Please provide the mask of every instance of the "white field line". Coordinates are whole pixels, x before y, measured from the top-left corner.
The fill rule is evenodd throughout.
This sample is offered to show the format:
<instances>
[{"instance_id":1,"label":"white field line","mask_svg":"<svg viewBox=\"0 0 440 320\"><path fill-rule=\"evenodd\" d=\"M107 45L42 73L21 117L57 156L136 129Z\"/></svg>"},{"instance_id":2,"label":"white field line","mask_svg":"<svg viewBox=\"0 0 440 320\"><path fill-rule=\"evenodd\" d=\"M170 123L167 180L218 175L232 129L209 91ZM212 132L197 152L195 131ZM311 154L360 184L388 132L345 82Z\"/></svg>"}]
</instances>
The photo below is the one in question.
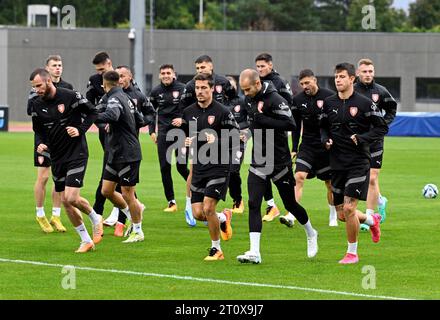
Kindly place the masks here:
<instances>
[{"instance_id":1,"label":"white field line","mask_svg":"<svg viewBox=\"0 0 440 320\"><path fill-rule=\"evenodd\" d=\"M123 274L147 277L152 277L201 282L208 283L206 282L239 286L260 287L298 291L313 292L325 294L346 296L376 299L395 300L414 300L410 298L393 297L391 296L372 295L349 292L329 290L321 289L279 285L247 282L233 281L187 276L172 275L153 273L138 272L126 270L107 269L75 266L32 261L19 260L15 260L0 258L0 262L9 263L33 265L38 266L63 268L70 267L79 270L97 272L110 273Z\"/></svg>"}]
</instances>

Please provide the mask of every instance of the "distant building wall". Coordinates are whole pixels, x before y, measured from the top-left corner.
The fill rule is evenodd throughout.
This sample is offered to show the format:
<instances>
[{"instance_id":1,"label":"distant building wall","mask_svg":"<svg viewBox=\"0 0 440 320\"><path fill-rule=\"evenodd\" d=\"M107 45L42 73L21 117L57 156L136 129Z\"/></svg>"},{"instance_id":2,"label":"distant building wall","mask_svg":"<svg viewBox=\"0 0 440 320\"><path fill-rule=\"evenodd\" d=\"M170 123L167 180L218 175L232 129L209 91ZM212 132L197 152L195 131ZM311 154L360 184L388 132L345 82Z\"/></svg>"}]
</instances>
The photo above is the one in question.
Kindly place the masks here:
<instances>
[{"instance_id":1,"label":"distant building wall","mask_svg":"<svg viewBox=\"0 0 440 320\"><path fill-rule=\"evenodd\" d=\"M8 32L4 29L0 29L0 70L3 70L0 73L0 105L7 105L8 99L8 70Z\"/></svg>"},{"instance_id":2,"label":"distant building wall","mask_svg":"<svg viewBox=\"0 0 440 320\"><path fill-rule=\"evenodd\" d=\"M30 120L25 113L28 94L30 89L29 78L30 73L36 68L44 66L47 56L51 54L58 54L62 56L64 69L62 78L73 84L75 89L85 94L88 79L95 71L91 61L96 53L101 50L107 50L116 64L123 60L124 64L129 58L129 42L125 31L113 30L66 30L31 28L9 29L8 61L9 69L8 82L9 80L8 102L11 108L11 120L26 121Z\"/></svg>"},{"instance_id":3,"label":"distant building wall","mask_svg":"<svg viewBox=\"0 0 440 320\"><path fill-rule=\"evenodd\" d=\"M311 68L317 76L332 77L335 64L344 61L355 63L361 58L366 57L373 59L376 67L376 77L400 78L400 111L440 111L440 104L436 101L417 103L416 98L416 78L440 78L440 34L353 33L270 32L206 31L155 30L151 48L149 34L147 29L144 36L144 73L151 81L150 86L158 84L158 67L164 63L173 63L179 74L189 76L194 74L194 59L203 54L208 54L213 58L216 72L220 74L237 75L245 68L254 66L254 57L261 52L270 52L274 58L274 66L289 81L304 68ZM43 65L48 54L59 54L63 57L64 67L64 79L72 83L80 92L85 93L88 77L95 72L91 60L96 52L104 50L110 54L114 65L130 63L130 44L127 35L129 30L88 29L64 30L33 28L0 29L0 61L7 70L7 89L0 85L0 99L7 101L11 109L11 120L20 121L30 120L25 113L26 101L30 87L28 77L32 70ZM7 48L1 45L7 40ZM2 98L7 94L7 99Z\"/></svg>"}]
</instances>

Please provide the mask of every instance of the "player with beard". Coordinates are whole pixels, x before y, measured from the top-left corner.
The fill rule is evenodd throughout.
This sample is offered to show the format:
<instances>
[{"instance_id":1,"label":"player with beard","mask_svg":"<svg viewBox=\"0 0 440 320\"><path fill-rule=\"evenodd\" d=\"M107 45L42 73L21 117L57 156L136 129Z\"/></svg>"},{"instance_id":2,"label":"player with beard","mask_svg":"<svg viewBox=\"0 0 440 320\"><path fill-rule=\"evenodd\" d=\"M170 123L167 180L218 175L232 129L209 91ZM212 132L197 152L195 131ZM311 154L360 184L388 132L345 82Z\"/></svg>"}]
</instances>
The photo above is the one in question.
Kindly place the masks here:
<instances>
[{"instance_id":1,"label":"player with beard","mask_svg":"<svg viewBox=\"0 0 440 320\"><path fill-rule=\"evenodd\" d=\"M59 232L65 232L66 230L60 219L61 209L61 198L59 193L55 191L55 187L52 188L52 216L49 223L45 215L44 208L44 201L46 193L46 186L49 179L51 162L49 153L45 151L42 155L37 152L37 146L41 143L41 139L36 133L34 136L34 166L37 167L37 178L34 187L34 193L36 201L36 219L44 233L50 233L54 231L54 229ZM64 88L73 90L73 86L61 78L63 70L62 58L58 55L51 55L47 58L45 69L49 72L52 82L56 88ZM33 90L28 98L31 100L39 96ZM28 102L28 115L31 115L30 105Z\"/></svg>"},{"instance_id":2,"label":"player with beard","mask_svg":"<svg viewBox=\"0 0 440 320\"><path fill-rule=\"evenodd\" d=\"M81 243L76 253L83 253L94 249L95 245L102 240L102 221L90 205L88 201L80 196L80 189L83 185L88 157L88 148L85 134L97 117L97 111L91 103L77 92L62 88L56 88L53 84L49 74L45 69L36 69L30 76L31 86L39 97L31 101L33 131L41 137L41 141L36 150L40 153L50 151L52 163L52 175L55 185L55 191L61 193L62 202L70 220L81 238ZM80 211L88 215L93 225L93 241L88 233L81 216Z\"/></svg>"},{"instance_id":3,"label":"player with beard","mask_svg":"<svg viewBox=\"0 0 440 320\"><path fill-rule=\"evenodd\" d=\"M327 189L327 198L330 211L329 216L329 226L337 226L337 214L334 206L330 180L331 178L331 170L329 162L329 152L325 149L321 143L319 120L324 99L329 96L334 95L333 91L323 88L318 87L317 80L312 71L308 69L300 71L299 78L300 85L304 90L293 98L292 112L296 121L297 127L294 133L293 144L293 154L296 158L295 173L295 197L299 203L302 197L304 183L306 179L310 179L315 176L324 182ZM280 217L280 222L291 228L294 223L294 216L290 213ZM301 144L298 151L299 140L302 135Z\"/></svg>"},{"instance_id":4,"label":"player with beard","mask_svg":"<svg viewBox=\"0 0 440 320\"><path fill-rule=\"evenodd\" d=\"M313 228L306 211L295 199L295 182L293 174L291 156L288 141L287 131L295 131L295 124L290 107L287 102L276 90L271 83L261 81L257 71L252 69L245 69L240 76L240 86L246 97L246 107L253 140L252 163L249 170L248 183L249 228L250 250L241 255L237 256L237 260L242 263L252 263L257 264L262 262L260 251L260 241L262 229L261 208L261 203L268 184L269 178L275 184L285 207L288 211L293 213L305 230L307 238L307 254L309 258L315 257L318 251L318 232Z\"/></svg>"}]
</instances>

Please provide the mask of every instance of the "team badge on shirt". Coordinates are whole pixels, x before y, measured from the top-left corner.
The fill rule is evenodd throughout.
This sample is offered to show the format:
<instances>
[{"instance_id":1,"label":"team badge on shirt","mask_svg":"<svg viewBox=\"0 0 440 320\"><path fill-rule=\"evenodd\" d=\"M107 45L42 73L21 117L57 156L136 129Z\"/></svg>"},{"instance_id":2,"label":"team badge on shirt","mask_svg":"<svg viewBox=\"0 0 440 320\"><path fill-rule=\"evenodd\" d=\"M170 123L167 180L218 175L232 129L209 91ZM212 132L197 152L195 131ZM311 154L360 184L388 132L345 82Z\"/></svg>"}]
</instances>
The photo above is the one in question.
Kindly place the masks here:
<instances>
[{"instance_id":1,"label":"team badge on shirt","mask_svg":"<svg viewBox=\"0 0 440 320\"><path fill-rule=\"evenodd\" d=\"M223 88L221 85L217 85L215 86L216 92L220 94L222 92Z\"/></svg>"},{"instance_id":2,"label":"team badge on shirt","mask_svg":"<svg viewBox=\"0 0 440 320\"><path fill-rule=\"evenodd\" d=\"M239 106L241 105L237 105L234 107L234 111L237 113L240 112L241 107Z\"/></svg>"},{"instance_id":3,"label":"team badge on shirt","mask_svg":"<svg viewBox=\"0 0 440 320\"><path fill-rule=\"evenodd\" d=\"M355 117L356 116L358 112L358 108L356 107L350 107L349 111L352 117Z\"/></svg>"},{"instance_id":4,"label":"team badge on shirt","mask_svg":"<svg viewBox=\"0 0 440 320\"><path fill-rule=\"evenodd\" d=\"M317 100L317 104L318 108L322 109L321 108L323 107L324 101L322 100Z\"/></svg>"},{"instance_id":5,"label":"team badge on shirt","mask_svg":"<svg viewBox=\"0 0 440 320\"><path fill-rule=\"evenodd\" d=\"M180 94L180 92L178 91L173 91L172 94L174 98L178 98Z\"/></svg>"},{"instance_id":6,"label":"team badge on shirt","mask_svg":"<svg viewBox=\"0 0 440 320\"><path fill-rule=\"evenodd\" d=\"M215 116L208 116L208 120L207 118L208 122L208 124L211 125L213 124L215 120Z\"/></svg>"},{"instance_id":7,"label":"team badge on shirt","mask_svg":"<svg viewBox=\"0 0 440 320\"><path fill-rule=\"evenodd\" d=\"M58 110L61 114L62 113L65 111L65 105L63 104L59 104L58 106Z\"/></svg>"},{"instance_id":8,"label":"team badge on shirt","mask_svg":"<svg viewBox=\"0 0 440 320\"><path fill-rule=\"evenodd\" d=\"M374 102L378 102L379 98L379 94L372 94L372 99Z\"/></svg>"},{"instance_id":9,"label":"team badge on shirt","mask_svg":"<svg viewBox=\"0 0 440 320\"><path fill-rule=\"evenodd\" d=\"M259 101L258 104L257 109L261 114L264 104L264 102L263 101Z\"/></svg>"},{"instance_id":10,"label":"team badge on shirt","mask_svg":"<svg viewBox=\"0 0 440 320\"><path fill-rule=\"evenodd\" d=\"M135 105L136 107L138 103L138 99L132 98L134 99L132 99Z\"/></svg>"}]
</instances>

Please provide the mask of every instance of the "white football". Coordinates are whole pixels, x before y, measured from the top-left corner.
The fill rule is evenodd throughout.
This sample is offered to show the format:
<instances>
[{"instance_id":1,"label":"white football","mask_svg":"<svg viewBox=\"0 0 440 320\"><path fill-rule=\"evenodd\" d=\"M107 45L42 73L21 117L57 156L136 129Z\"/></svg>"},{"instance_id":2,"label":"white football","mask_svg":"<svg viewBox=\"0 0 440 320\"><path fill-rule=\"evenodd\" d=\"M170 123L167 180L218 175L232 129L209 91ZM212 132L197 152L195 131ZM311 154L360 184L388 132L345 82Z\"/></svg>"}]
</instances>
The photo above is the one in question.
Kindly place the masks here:
<instances>
[{"instance_id":1,"label":"white football","mask_svg":"<svg viewBox=\"0 0 440 320\"><path fill-rule=\"evenodd\" d=\"M436 198L438 194L438 189L436 185L432 184L428 184L426 185L425 185L422 191L422 194L425 198L430 199Z\"/></svg>"}]
</instances>

